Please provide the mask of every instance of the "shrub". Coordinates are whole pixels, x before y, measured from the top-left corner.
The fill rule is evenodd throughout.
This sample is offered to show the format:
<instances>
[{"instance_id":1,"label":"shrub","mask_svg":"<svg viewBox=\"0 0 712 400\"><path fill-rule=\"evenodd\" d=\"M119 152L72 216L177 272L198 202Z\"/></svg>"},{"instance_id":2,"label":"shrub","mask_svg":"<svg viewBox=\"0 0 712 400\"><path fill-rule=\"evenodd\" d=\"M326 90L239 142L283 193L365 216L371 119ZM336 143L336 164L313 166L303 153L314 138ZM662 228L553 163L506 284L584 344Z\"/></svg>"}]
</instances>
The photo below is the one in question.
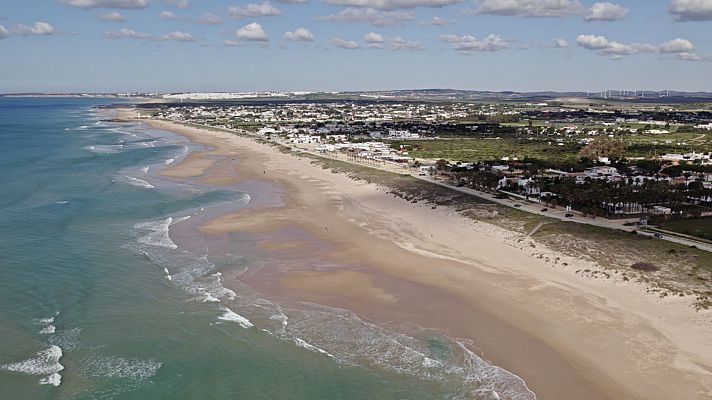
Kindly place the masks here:
<instances>
[{"instance_id":1,"label":"shrub","mask_svg":"<svg viewBox=\"0 0 712 400\"><path fill-rule=\"evenodd\" d=\"M631 265L632 269L649 272L658 271L659 267L651 263L647 262L638 262Z\"/></svg>"}]
</instances>

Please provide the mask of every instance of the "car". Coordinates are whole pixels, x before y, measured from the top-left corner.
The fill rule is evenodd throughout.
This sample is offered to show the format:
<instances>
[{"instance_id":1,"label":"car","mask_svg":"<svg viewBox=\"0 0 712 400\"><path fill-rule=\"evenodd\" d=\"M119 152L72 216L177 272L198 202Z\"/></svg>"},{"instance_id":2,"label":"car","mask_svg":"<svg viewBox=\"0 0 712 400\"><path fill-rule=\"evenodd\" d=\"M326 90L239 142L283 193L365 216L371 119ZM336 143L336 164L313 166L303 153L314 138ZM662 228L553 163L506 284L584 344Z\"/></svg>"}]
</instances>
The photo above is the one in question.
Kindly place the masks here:
<instances>
[{"instance_id":1,"label":"car","mask_svg":"<svg viewBox=\"0 0 712 400\"><path fill-rule=\"evenodd\" d=\"M573 218L574 216L574 214L570 213L565 214L565 217L568 218Z\"/></svg>"},{"instance_id":2,"label":"car","mask_svg":"<svg viewBox=\"0 0 712 400\"><path fill-rule=\"evenodd\" d=\"M659 238L663 238L663 235L659 233L654 233L654 237Z\"/></svg>"},{"instance_id":3,"label":"car","mask_svg":"<svg viewBox=\"0 0 712 400\"><path fill-rule=\"evenodd\" d=\"M521 204L514 204L514 207L518 207L517 208L521 207Z\"/></svg>"},{"instance_id":4,"label":"car","mask_svg":"<svg viewBox=\"0 0 712 400\"><path fill-rule=\"evenodd\" d=\"M542 212L547 212L548 210L548 208L543 208L539 211Z\"/></svg>"}]
</instances>

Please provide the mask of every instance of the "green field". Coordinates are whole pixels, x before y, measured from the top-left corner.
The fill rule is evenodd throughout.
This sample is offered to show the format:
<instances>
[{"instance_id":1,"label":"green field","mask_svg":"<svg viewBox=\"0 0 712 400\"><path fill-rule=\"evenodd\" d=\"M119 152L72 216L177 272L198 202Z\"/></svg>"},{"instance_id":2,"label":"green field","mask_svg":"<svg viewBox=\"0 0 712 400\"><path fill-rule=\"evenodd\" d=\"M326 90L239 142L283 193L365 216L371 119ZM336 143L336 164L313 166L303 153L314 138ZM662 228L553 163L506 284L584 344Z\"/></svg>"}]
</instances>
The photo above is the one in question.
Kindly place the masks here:
<instances>
[{"instance_id":1,"label":"green field","mask_svg":"<svg viewBox=\"0 0 712 400\"><path fill-rule=\"evenodd\" d=\"M708 217L709 218L688 219L667 221L662 224L661 228L667 230L687 235L699 237L705 239L712 240L712 218Z\"/></svg>"},{"instance_id":2,"label":"green field","mask_svg":"<svg viewBox=\"0 0 712 400\"><path fill-rule=\"evenodd\" d=\"M579 147L577 142L569 142L562 146L558 146L554 137L532 138L528 136L509 137L504 136L491 138L471 138L422 140L402 142L396 144L410 145L413 149L408 153L414 157L423 158L442 159L467 162L473 162L500 159L504 157L517 158L521 160L529 158L552 161L570 161L575 160Z\"/></svg>"},{"instance_id":3,"label":"green field","mask_svg":"<svg viewBox=\"0 0 712 400\"><path fill-rule=\"evenodd\" d=\"M392 143L397 146L402 145L410 146L409 154L418 158L443 159L454 161L471 162L495 160L507 157L522 160L529 158L552 162L575 162L581 147L581 140L591 137L584 135L574 136L542 135L538 136L502 134L485 137L398 141ZM669 153L685 153L693 151L700 152L712 151L712 134L693 132L673 132L668 134L635 134L615 135L613 139L625 141L627 148L625 157L652 157ZM559 141L564 144L558 146Z\"/></svg>"}]
</instances>

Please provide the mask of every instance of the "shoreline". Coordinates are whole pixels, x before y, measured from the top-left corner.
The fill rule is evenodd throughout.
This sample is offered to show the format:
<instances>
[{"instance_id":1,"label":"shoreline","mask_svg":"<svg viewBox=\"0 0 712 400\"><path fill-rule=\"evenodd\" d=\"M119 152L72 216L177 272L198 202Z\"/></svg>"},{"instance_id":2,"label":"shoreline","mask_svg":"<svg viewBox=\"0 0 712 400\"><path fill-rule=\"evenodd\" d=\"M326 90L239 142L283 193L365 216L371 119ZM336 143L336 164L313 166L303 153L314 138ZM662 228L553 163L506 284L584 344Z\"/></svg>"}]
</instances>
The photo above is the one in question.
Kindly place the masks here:
<instances>
[{"instance_id":1,"label":"shoreline","mask_svg":"<svg viewBox=\"0 0 712 400\"><path fill-rule=\"evenodd\" d=\"M199 178L217 185L253 180L270 182L282 188L284 206L252 209L219 217L201 227L204 234L219 235L235 231L266 235L297 226L308 238L329 245L317 254L320 260L340 266L328 269L312 268L307 261L275 277L248 277L246 282L271 295L349 309L376 322L406 321L442 331L450 336L473 341L490 362L522 377L540 398L598 399L603 398L672 398L683 392L693 399L710 396L710 324L702 321L704 314L692 311L684 302L664 301L643 293L635 284L587 279L572 273L572 268L554 268L523 249L506 243L513 241L504 230L472 223L443 206L435 210L394 198L372 185L355 181L248 138L166 122L142 120L153 127L172 131L209 147L166 169L164 175L180 178ZM266 238L262 246L291 260L301 243L275 243ZM232 277L225 276L225 286L229 288Z\"/></svg>"}]
</instances>

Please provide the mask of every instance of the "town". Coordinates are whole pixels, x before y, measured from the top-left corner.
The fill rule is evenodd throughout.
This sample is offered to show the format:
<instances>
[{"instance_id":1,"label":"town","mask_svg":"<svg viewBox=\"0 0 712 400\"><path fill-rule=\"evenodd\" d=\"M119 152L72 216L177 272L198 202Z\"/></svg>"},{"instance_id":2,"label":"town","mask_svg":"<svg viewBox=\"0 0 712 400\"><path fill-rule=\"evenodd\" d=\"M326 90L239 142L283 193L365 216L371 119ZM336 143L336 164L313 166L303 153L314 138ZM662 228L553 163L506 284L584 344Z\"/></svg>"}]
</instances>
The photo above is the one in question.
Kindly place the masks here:
<instances>
[{"instance_id":1,"label":"town","mask_svg":"<svg viewBox=\"0 0 712 400\"><path fill-rule=\"evenodd\" d=\"M615 220L633 220L704 239L712 239L712 233L703 222L701 229L692 229L675 222L684 219L698 219L712 215L712 112L708 104L646 104L596 101L568 103L564 101L532 102L435 102L361 99L349 101L271 101L166 103L153 111L153 117L185 123L239 131L274 142L292 149L369 165L478 191L542 204L542 209L561 209L592 218L600 217Z\"/></svg>"}]
</instances>

